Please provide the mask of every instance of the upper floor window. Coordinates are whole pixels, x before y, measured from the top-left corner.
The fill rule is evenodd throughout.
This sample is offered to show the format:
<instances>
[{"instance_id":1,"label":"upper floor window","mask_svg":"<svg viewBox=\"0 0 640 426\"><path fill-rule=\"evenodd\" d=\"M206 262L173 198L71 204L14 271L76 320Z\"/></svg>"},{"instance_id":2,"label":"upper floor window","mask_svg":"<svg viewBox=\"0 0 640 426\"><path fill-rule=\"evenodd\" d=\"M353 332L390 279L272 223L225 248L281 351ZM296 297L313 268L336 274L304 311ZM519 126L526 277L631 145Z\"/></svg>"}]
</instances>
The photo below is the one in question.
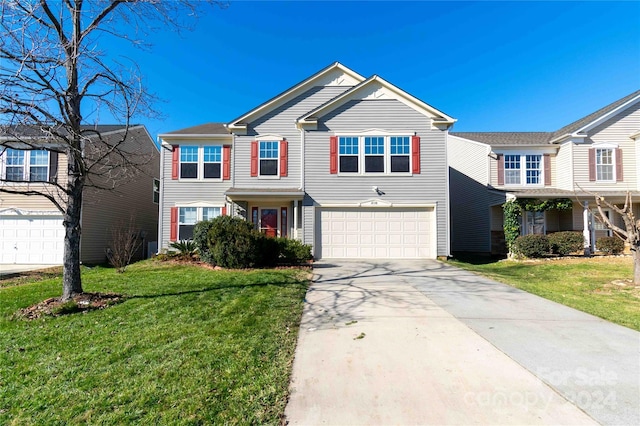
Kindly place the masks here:
<instances>
[{"instance_id":1,"label":"upper floor window","mask_svg":"<svg viewBox=\"0 0 640 426\"><path fill-rule=\"evenodd\" d=\"M279 153L278 153L280 141L259 141L259 176L278 176L278 163Z\"/></svg>"},{"instance_id":2,"label":"upper floor window","mask_svg":"<svg viewBox=\"0 0 640 426\"><path fill-rule=\"evenodd\" d=\"M341 173L358 173L359 169L358 165L359 161L358 137L339 137L339 169Z\"/></svg>"},{"instance_id":3,"label":"upper floor window","mask_svg":"<svg viewBox=\"0 0 640 426\"><path fill-rule=\"evenodd\" d=\"M361 171L366 174L378 174L409 173L411 169L411 136L340 136L338 140L338 172L343 173L357 173Z\"/></svg>"},{"instance_id":4,"label":"upper floor window","mask_svg":"<svg viewBox=\"0 0 640 426\"><path fill-rule=\"evenodd\" d=\"M182 179L221 179L222 169L222 146L218 145L205 146L187 145L183 145L179 147L179 177Z\"/></svg>"},{"instance_id":5,"label":"upper floor window","mask_svg":"<svg viewBox=\"0 0 640 426\"><path fill-rule=\"evenodd\" d=\"M5 158L5 174L4 178L9 181L18 181L45 182L49 180L49 152L45 150L20 150L8 148L4 152Z\"/></svg>"},{"instance_id":6,"label":"upper floor window","mask_svg":"<svg viewBox=\"0 0 640 426\"><path fill-rule=\"evenodd\" d=\"M504 185L542 185L543 167L543 155L539 154L505 154L503 159L504 173Z\"/></svg>"},{"instance_id":7,"label":"upper floor window","mask_svg":"<svg viewBox=\"0 0 640 426\"><path fill-rule=\"evenodd\" d=\"M614 152L612 148L597 148L596 151L596 181L614 181Z\"/></svg>"}]
</instances>

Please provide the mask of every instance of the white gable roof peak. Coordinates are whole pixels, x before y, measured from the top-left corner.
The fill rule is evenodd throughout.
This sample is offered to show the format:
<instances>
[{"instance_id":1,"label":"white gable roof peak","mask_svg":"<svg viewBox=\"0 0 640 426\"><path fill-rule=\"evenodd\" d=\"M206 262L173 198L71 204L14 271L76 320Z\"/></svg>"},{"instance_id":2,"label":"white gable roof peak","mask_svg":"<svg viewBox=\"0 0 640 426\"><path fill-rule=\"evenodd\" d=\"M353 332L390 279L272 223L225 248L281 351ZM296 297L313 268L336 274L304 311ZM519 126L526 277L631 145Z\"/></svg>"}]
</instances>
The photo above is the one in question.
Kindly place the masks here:
<instances>
[{"instance_id":1,"label":"white gable roof peak","mask_svg":"<svg viewBox=\"0 0 640 426\"><path fill-rule=\"evenodd\" d=\"M327 67L283 92L271 99L225 125L231 131L246 131L247 124L308 90L312 87L319 86L354 86L365 80L363 76L348 68L339 62L335 62Z\"/></svg>"},{"instance_id":2,"label":"white gable roof peak","mask_svg":"<svg viewBox=\"0 0 640 426\"><path fill-rule=\"evenodd\" d=\"M422 101L376 75L369 78L326 103L311 111L298 119L297 122L300 127L305 126L314 125L319 117L323 116L350 101L356 99L372 100L379 99L394 99L399 101L425 115L432 119L434 123L441 124L448 126L452 125L456 120Z\"/></svg>"}]
</instances>

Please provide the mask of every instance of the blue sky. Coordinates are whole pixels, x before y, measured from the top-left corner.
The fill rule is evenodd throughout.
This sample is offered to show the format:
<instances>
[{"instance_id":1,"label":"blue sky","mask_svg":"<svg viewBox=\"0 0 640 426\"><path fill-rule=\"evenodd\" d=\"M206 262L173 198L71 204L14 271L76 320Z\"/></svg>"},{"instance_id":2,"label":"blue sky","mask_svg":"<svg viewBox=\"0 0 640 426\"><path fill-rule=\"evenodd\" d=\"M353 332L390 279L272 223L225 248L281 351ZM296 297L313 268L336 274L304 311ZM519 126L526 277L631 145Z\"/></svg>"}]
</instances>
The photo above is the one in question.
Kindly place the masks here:
<instances>
[{"instance_id":1,"label":"blue sky","mask_svg":"<svg viewBox=\"0 0 640 426\"><path fill-rule=\"evenodd\" d=\"M197 22L193 31L180 34L156 32L149 41L154 45L150 52L127 52L140 66L150 90L165 101L156 106L166 115L164 120L141 120L153 135L213 121L226 122L244 113L337 60L366 77L376 74L458 120L454 128L458 131L552 131L640 88L640 2L377 2L299 1L278 2L233 1L227 9L209 9Z\"/></svg>"}]
</instances>

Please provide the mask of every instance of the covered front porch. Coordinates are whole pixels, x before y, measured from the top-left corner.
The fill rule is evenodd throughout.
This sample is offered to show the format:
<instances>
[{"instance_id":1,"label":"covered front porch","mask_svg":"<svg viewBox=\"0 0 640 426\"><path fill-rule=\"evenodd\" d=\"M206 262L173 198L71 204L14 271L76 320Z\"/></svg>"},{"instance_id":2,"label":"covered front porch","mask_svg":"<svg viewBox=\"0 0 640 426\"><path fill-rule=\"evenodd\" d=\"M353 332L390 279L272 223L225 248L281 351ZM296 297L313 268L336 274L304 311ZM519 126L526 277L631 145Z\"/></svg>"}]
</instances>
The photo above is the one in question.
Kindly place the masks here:
<instances>
[{"instance_id":1,"label":"covered front porch","mask_svg":"<svg viewBox=\"0 0 640 426\"><path fill-rule=\"evenodd\" d=\"M254 224L255 229L269 236L276 237L284 237L302 240L302 202L305 192L295 188L274 189L252 188L231 188L225 192L227 202L230 206L230 215L241 217Z\"/></svg>"},{"instance_id":2,"label":"covered front porch","mask_svg":"<svg viewBox=\"0 0 640 426\"><path fill-rule=\"evenodd\" d=\"M550 234L555 232L568 231L582 232L585 242L584 247L586 255L597 252L597 242L600 238L614 235L612 231L606 227L600 218L594 195L586 192L556 191L539 191L534 193L527 191L507 193L507 200L516 200L523 208L519 218L520 226L520 235L535 234ZM493 205L491 209L492 225L491 230L492 254L507 254L507 249L504 240L504 211L502 205ZM609 192L598 194L614 205L624 205L626 192ZM603 207L603 214L615 224L624 230L625 226L622 217L612 209ZM526 206L535 206L544 202L548 205L558 205L564 208L552 208L546 209L526 208ZM631 204L635 216L640 218L640 202ZM640 193L633 192L632 197L640 197Z\"/></svg>"}]
</instances>

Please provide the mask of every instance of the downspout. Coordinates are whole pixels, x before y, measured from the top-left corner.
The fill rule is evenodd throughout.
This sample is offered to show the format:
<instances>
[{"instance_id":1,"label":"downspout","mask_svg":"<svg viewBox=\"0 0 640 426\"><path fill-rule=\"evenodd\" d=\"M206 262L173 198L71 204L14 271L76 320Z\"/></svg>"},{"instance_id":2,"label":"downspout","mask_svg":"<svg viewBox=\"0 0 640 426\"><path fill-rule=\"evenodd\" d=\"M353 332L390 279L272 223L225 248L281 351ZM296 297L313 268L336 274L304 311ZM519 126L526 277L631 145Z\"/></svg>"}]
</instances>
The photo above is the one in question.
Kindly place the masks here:
<instances>
[{"instance_id":1,"label":"downspout","mask_svg":"<svg viewBox=\"0 0 640 426\"><path fill-rule=\"evenodd\" d=\"M448 151L448 145L449 127L445 131L445 142L444 146L445 162L445 174L446 178L445 195L445 205L446 213L445 217L446 225L446 230L445 234L446 238L446 256L451 257L450 243L451 238L450 231L450 178L449 174Z\"/></svg>"},{"instance_id":2,"label":"downspout","mask_svg":"<svg viewBox=\"0 0 640 426\"><path fill-rule=\"evenodd\" d=\"M158 146L160 147L160 174L159 179L160 183L159 194L158 221L158 242L157 251L156 255L160 253L163 246L163 220L164 190L164 150L161 144L161 139L157 137Z\"/></svg>"},{"instance_id":3,"label":"downspout","mask_svg":"<svg viewBox=\"0 0 640 426\"><path fill-rule=\"evenodd\" d=\"M305 134L304 129L300 127L300 190L306 193L305 184ZM294 232L294 237L299 240L298 229L299 224L303 231L303 240L305 235L304 224L304 194L303 199L301 203L298 203L298 209L301 209L301 213L302 223L300 224L297 223L297 211L294 212L295 215L294 220L295 227Z\"/></svg>"}]
</instances>

